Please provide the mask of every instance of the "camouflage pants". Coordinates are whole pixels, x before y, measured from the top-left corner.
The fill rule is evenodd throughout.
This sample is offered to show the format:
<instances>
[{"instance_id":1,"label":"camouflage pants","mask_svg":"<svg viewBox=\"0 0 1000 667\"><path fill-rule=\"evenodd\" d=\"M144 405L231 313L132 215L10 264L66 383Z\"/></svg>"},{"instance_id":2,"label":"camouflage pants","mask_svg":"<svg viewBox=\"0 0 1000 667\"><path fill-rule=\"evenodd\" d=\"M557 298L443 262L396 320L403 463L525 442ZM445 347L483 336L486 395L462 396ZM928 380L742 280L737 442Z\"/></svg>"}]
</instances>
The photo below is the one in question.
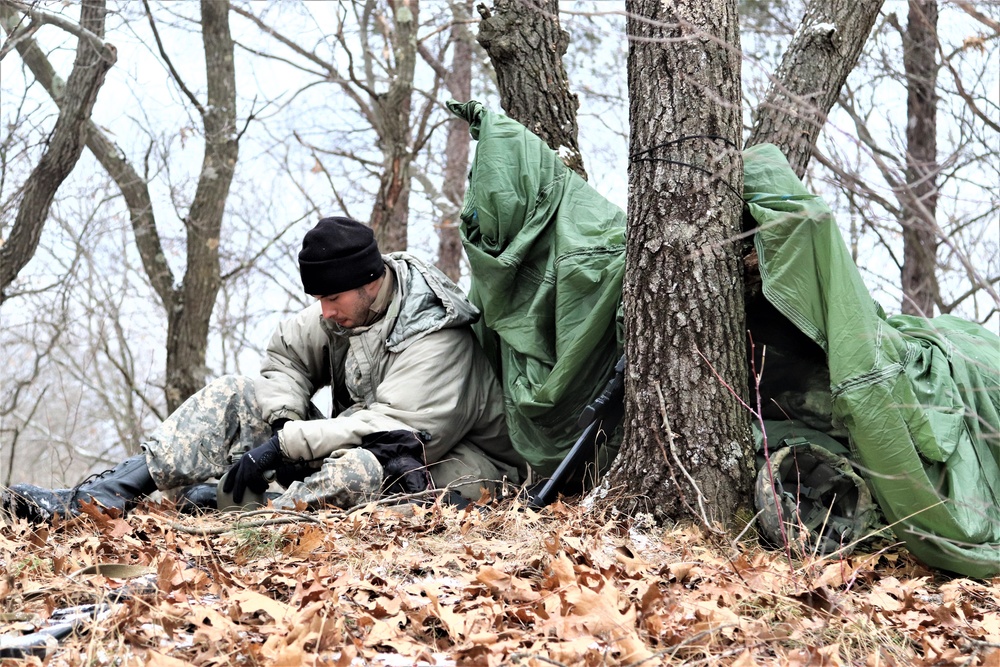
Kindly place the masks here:
<instances>
[{"instance_id":1,"label":"camouflage pants","mask_svg":"<svg viewBox=\"0 0 1000 667\"><path fill-rule=\"evenodd\" d=\"M160 490L176 488L221 477L243 453L267 440L271 435L271 428L263 419L256 398L252 378L230 375L218 378L190 397L152 432L142 446L152 478ZM325 459L315 473L303 480L294 482L273 502L276 507L293 508L298 500L313 508L330 505L346 508L368 501L377 495L381 486L383 471L375 456L370 452L357 447L338 451Z\"/></svg>"}]
</instances>

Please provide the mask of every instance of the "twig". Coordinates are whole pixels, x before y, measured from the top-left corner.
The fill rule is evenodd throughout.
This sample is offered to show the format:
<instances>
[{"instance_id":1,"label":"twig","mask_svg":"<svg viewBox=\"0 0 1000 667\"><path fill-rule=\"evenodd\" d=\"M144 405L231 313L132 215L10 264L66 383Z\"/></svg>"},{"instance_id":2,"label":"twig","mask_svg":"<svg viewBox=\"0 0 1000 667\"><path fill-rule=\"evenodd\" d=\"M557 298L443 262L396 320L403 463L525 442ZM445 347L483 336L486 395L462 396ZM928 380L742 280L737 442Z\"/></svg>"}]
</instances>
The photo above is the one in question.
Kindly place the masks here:
<instances>
[{"instance_id":1,"label":"twig","mask_svg":"<svg viewBox=\"0 0 1000 667\"><path fill-rule=\"evenodd\" d=\"M8 38L0 48L0 61L5 57L7 53L16 48L19 43L26 40L31 40L43 23L32 21L27 27L23 28L19 27L9 33Z\"/></svg>"},{"instance_id":2,"label":"twig","mask_svg":"<svg viewBox=\"0 0 1000 667\"><path fill-rule=\"evenodd\" d=\"M734 549L738 549L738 544L741 539L753 525L759 517L763 514L764 510L762 509L757 512L747 523L740 533L734 537L732 541L732 545Z\"/></svg>"},{"instance_id":3,"label":"twig","mask_svg":"<svg viewBox=\"0 0 1000 667\"><path fill-rule=\"evenodd\" d=\"M410 500L416 500L437 495L443 495L454 489L455 487L470 484L497 481L482 478L476 479L465 480L465 478L459 478L447 486L442 488L427 489L422 491L404 494L395 494L386 497L355 505L344 511L349 514L360 509L370 506L380 506L387 505L402 504Z\"/></svg>"},{"instance_id":4,"label":"twig","mask_svg":"<svg viewBox=\"0 0 1000 667\"><path fill-rule=\"evenodd\" d=\"M324 525L324 522L313 516L304 513L274 508L269 508L249 512L233 513L236 517L234 524L226 526L218 526L209 528L189 526L180 522L167 522L170 528L184 533L203 536L212 535L219 535L243 529L295 523L308 523ZM259 515L261 514L275 514L284 515L262 520L249 522L241 522L245 517Z\"/></svg>"},{"instance_id":5,"label":"twig","mask_svg":"<svg viewBox=\"0 0 1000 667\"><path fill-rule=\"evenodd\" d=\"M659 435L654 429L653 435L661 450L664 460L667 464L672 482L677 489L680 502L692 516L698 515L692 506L687 502L685 493L674 473L674 468L670 463L670 459Z\"/></svg>"},{"instance_id":6,"label":"twig","mask_svg":"<svg viewBox=\"0 0 1000 667\"><path fill-rule=\"evenodd\" d=\"M672 647L669 653L669 657L672 659L681 648L707 635L713 634L719 630L728 627L738 627L737 624L728 623L716 626L697 633L687 638L678 644Z\"/></svg>"},{"instance_id":7,"label":"twig","mask_svg":"<svg viewBox=\"0 0 1000 667\"><path fill-rule=\"evenodd\" d=\"M761 432L762 444L770 489L775 508L780 533L789 569L793 569L790 543L785 528L782 507L775 483L774 474L771 463L768 435L764 423L761 399L761 384L766 358L767 345L762 348L761 367L759 371L756 367L755 356L756 346L751 332L747 330L751 348L750 358L751 370L754 378L756 399L756 411L750 411L757 421Z\"/></svg>"},{"instance_id":8,"label":"twig","mask_svg":"<svg viewBox=\"0 0 1000 667\"><path fill-rule=\"evenodd\" d=\"M37 10L32 6L16 0L0 0L0 3L24 13L31 17L33 21L54 25L82 39L88 40L103 57L107 58L106 49L109 45L96 34L76 23L51 13ZM33 29L30 25L28 30Z\"/></svg>"},{"instance_id":9,"label":"twig","mask_svg":"<svg viewBox=\"0 0 1000 667\"><path fill-rule=\"evenodd\" d=\"M698 513L693 512L692 507L687 509L697 516L710 533L719 534L723 534L719 530L713 527L707 516L704 505L704 497L697 483L688 472L680 460L676 453L674 445L674 435L669 424L665 403L660 383L656 381L655 386L659 402L664 428L666 429L669 448L671 455L684 476L693 488L695 492L699 509Z\"/></svg>"},{"instance_id":10,"label":"twig","mask_svg":"<svg viewBox=\"0 0 1000 667\"><path fill-rule=\"evenodd\" d=\"M191 101L193 105L202 117L205 117L206 110L195 96L184 83L165 50L164 46L152 15L148 0L143 0L143 4L147 18L160 54L177 84L186 97Z\"/></svg>"},{"instance_id":11,"label":"twig","mask_svg":"<svg viewBox=\"0 0 1000 667\"><path fill-rule=\"evenodd\" d=\"M709 655L704 658L694 661L685 661L684 663L685 667L692 667L696 665L704 664L717 665L721 659L729 656L739 654L751 647L747 646L741 646L736 648L727 650L720 653Z\"/></svg>"},{"instance_id":12,"label":"twig","mask_svg":"<svg viewBox=\"0 0 1000 667\"><path fill-rule=\"evenodd\" d=\"M906 516L899 519L890 524L881 527L863 536L858 538L837 550L825 555L819 561L830 559L843 555L847 555L844 552L851 549L855 546L871 537L875 534L887 529L893 529L893 527L904 523L913 517L941 505L945 503L946 499L941 499L940 501L929 506L915 511ZM806 566L803 566L798 572L804 572ZM930 534L923 537L933 537ZM913 530L911 526L909 530Z\"/></svg>"},{"instance_id":13,"label":"twig","mask_svg":"<svg viewBox=\"0 0 1000 667\"><path fill-rule=\"evenodd\" d=\"M522 652L510 654L510 659L519 662L522 660L527 658L536 660L560 667L569 667L565 664L550 658L537 654Z\"/></svg>"}]
</instances>

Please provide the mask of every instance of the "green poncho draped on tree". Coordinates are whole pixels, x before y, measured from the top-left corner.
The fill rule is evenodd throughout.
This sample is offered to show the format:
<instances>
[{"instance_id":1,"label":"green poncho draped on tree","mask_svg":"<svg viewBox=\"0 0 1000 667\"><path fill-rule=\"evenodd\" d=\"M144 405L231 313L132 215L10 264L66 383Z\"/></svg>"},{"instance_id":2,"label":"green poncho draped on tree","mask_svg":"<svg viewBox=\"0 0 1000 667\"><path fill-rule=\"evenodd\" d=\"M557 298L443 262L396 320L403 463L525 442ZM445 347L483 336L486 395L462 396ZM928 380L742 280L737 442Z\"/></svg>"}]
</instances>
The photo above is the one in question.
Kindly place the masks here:
<instances>
[{"instance_id":1,"label":"green poncho draped on tree","mask_svg":"<svg viewBox=\"0 0 1000 667\"><path fill-rule=\"evenodd\" d=\"M478 141L461 218L460 228L472 275L470 298L483 312L482 324L493 334L477 332L500 375L505 394L508 423L515 448L539 474L550 475L579 436L576 419L605 384L621 354L620 299L624 270L625 214L564 165L556 153L515 120L493 113L476 102L448 104L453 112L470 123L471 136Z\"/></svg>"},{"instance_id":2,"label":"green poncho draped on tree","mask_svg":"<svg viewBox=\"0 0 1000 667\"><path fill-rule=\"evenodd\" d=\"M765 298L825 351L830 374L834 418L848 429L851 447L890 526L912 552L928 564L973 576L988 577L1000 574L1000 339L983 327L949 315L930 319L902 315L887 318L868 292L827 205L806 190L776 146L763 144L745 151L744 198L759 227L755 237Z\"/></svg>"},{"instance_id":3,"label":"green poncho draped on tree","mask_svg":"<svg viewBox=\"0 0 1000 667\"><path fill-rule=\"evenodd\" d=\"M979 326L948 315L932 319L885 315L868 293L826 203L806 190L775 145L760 145L745 151L744 199L759 228L755 235L765 298L827 354L834 421L848 432L853 455L894 532L927 564L980 578L1000 575L1000 338ZM507 402L507 418L515 448L539 473L550 474L579 434L576 423L580 411L601 390L622 350L620 297L624 270L625 215L563 164L556 153L517 122L474 103L448 103L453 112L467 121L478 144L462 214L462 234L472 273L471 299L484 313L480 337L501 376Z\"/></svg>"}]
</instances>

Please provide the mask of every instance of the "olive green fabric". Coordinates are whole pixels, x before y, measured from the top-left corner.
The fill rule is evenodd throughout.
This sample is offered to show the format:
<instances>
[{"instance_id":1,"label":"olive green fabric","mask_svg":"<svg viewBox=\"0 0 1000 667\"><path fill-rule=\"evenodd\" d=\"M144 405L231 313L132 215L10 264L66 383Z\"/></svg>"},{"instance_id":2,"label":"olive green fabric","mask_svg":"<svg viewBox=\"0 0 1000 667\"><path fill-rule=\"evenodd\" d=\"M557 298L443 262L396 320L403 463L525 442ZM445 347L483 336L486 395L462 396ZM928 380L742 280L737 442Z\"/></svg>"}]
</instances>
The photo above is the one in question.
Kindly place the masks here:
<instances>
[{"instance_id":1,"label":"olive green fabric","mask_svg":"<svg viewBox=\"0 0 1000 667\"><path fill-rule=\"evenodd\" d=\"M849 435L854 461L859 462L889 524L917 555L930 565L981 578L1000 574L1000 337L956 318L888 318L867 291L826 204L805 189L776 147L762 144L745 152L744 199L759 228L755 236L766 299L824 350L829 368L833 429ZM517 451L541 474L551 473L578 436L577 416L603 386L622 350L620 295L624 269L625 215L562 164L557 154L521 125L474 102L448 104L453 113L469 122L472 136L478 143L462 214L461 230L472 273L471 299L484 313L478 335L502 381L511 438Z\"/></svg>"},{"instance_id":2,"label":"olive green fabric","mask_svg":"<svg viewBox=\"0 0 1000 667\"><path fill-rule=\"evenodd\" d=\"M567 167L548 146L516 121L495 113L474 102L449 104L450 110L470 123L471 136L478 141L461 218L460 228L472 275L470 298L484 315L477 333L501 379L506 400L507 421L514 448L542 475L551 474L581 433L576 422L582 410L604 386L622 352L620 300L625 258L625 215Z\"/></svg>"},{"instance_id":3,"label":"olive green fabric","mask_svg":"<svg viewBox=\"0 0 1000 667\"><path fill-rule=\"evenodd\" d=\"M765 431L761 430L760 426L756 421L752 425L755 443L756 459L756 469L760 470L765 464L764 436L766 431L768 450L773 452L783 447L809 443L826 449L834 455L850 458L851 452L845 445L827 433L812 428L800 421L793 419L786 420L765 420L763 423Z\"/></svg>"},{"instance_id":4,"label":"olive green fabric","mask_svg":"<svg viewBox=\"0 0 1000 667\"><path fill-rule=\"evenodd\" d=\"M744 196L759 229L755 236L765 297L789 320L824 349L829 367L834 420L848 430L851 447L892 530L927 564L970 576L989 577L1000 574L1000 337L977 325L947 315L932 319L904 316L887 317L867 290L826 204L804 188L776 146L760 145L745 151Z\"/></svg>"}]
</instances>

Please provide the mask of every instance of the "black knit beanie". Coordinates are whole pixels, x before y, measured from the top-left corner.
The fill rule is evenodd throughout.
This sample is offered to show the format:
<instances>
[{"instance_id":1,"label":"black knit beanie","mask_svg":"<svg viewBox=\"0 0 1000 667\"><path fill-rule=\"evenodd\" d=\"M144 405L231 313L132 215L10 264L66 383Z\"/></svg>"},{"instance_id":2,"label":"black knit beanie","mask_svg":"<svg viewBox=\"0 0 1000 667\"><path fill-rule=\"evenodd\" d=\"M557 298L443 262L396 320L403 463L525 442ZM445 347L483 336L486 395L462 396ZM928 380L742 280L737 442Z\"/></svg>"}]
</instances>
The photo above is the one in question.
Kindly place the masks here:
<instances>
[{"instance_id":1,"label":"black knit beanie","mask_svg":"<svg viewBox=\"0 0 1000 667\"><path fill-rule=\"evenodd\" d=\"M384 274L385 267L371 228L347 217L322 218L318 224L305 235L299 257L300 274L304 290L309 295L322 296L349 291L370 283Z\"/></svg>"}]
</instances>

